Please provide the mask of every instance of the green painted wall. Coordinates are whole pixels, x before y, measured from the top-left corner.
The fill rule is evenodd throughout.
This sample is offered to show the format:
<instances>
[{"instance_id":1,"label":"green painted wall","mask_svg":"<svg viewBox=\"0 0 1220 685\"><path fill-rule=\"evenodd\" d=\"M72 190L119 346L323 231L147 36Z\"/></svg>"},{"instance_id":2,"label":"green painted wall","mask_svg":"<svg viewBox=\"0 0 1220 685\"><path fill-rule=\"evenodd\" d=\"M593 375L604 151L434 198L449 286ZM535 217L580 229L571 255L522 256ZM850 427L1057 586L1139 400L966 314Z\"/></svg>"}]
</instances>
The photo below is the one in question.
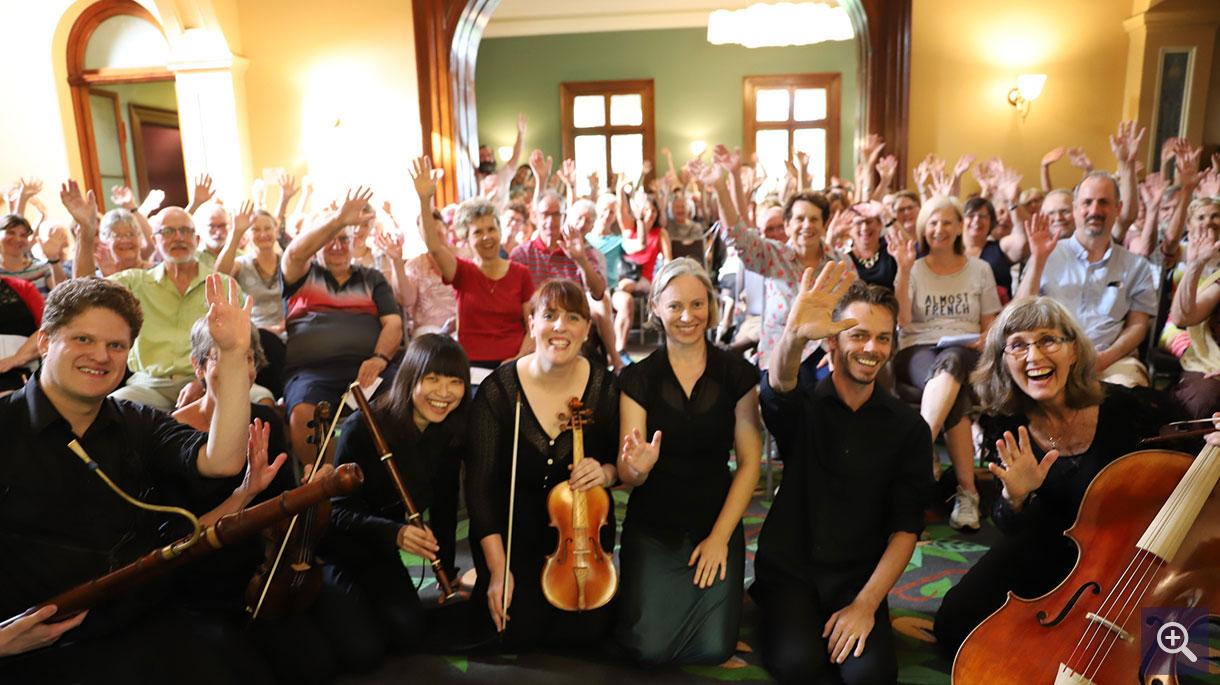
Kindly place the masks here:
<instances>
[{"instance_id":1,"label":"green painted wall","mask_svg":"<svg viewBox=\"0 0 1220 685\"><path fill-rule=\"evenodd\" d=\"M829 42L810 46L750 49L740 46L708 44L704 28L570 34L488 39L480 44L476 73L476 92L480 143L495 148L513 144L517 111L525 112L529 119L522 162L535 147L559 160L562 148L559 93L560 82L653 78L655 93L656 151L658 168L664 169L659 150L669 146L678 165L690 157L690 143L696 140L740 146L742 137L742 78L747 75L839 72L842 76L839 176L853 174L857 108L857 61L855 41Z\"/></svg>"}]
</instances>

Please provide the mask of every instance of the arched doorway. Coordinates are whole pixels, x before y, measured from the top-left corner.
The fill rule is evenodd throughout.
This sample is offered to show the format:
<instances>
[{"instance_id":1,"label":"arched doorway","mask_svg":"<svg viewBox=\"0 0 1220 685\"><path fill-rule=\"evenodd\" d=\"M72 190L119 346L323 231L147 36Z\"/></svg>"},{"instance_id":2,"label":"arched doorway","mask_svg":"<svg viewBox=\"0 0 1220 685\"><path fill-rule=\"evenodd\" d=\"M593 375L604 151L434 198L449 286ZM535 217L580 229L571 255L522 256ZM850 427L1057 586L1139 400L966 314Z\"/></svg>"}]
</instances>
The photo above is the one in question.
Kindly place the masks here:
<instances>
[{"instance_id":1,"label":"arched doorway","mask_svg":"<svg viewBox=\"0 0 1220 685\"><path fill-rule=\"evenodd\" d=\"M175 77L168 67L171 50L161 27L147 9L131 0L103 0L85 9L74 23L68 36L67 69L86 188L94 192L100 210L111 208L110 189L117 185L131 188L138 204L153 187L165 191L167 204L187 205L187 186L178 121Z\"/></svg>"},{"instance_id":2,"label":"arched doorway","mask_svg":"<svg viewBox=\"0 0 1220 685\"><path fill-rule=\"evenodd\" d=\"M438 204L456 202L476 194L474 162L477 158L477 115L475 105L475 63L484 28L502 0L415 0L413 7L423 149L446 173L438 189ZM887 140L888 151L896 156L900 167L906 167L909 98L911 0L841 0L851 17L860 53L860 97L858 134L879 133Z\"/></svg>"}]
</instances>

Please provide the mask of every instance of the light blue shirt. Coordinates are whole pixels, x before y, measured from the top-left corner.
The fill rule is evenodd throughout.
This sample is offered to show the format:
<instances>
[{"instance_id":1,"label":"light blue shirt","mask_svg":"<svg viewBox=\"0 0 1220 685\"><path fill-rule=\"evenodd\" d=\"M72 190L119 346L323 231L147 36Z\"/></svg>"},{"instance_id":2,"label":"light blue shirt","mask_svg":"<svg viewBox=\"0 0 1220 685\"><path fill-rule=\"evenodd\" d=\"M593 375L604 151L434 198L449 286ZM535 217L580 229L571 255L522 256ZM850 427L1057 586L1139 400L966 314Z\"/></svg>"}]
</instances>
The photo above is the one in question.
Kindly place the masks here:
<instances>
[{"instance_id":1,"label":"light blue shirt","mask_svg":"<svg viewBox=\"0 0 1220 685\"><path fill-rule=\"evenodd\" d=\"M1119 245L1111 244L1099 262L1090 264L1085 247L1074 237L1059 242L1048 258L1042 274L1040 293L1054 298L1072 312L1099 351L1109 348L1117 339L1124 327L1127 314L1131 311L1141 312L1155 319L1158 303L1157 283L1152 266L1146 259L1130 252Z\"/></svg>"}]
</instances>

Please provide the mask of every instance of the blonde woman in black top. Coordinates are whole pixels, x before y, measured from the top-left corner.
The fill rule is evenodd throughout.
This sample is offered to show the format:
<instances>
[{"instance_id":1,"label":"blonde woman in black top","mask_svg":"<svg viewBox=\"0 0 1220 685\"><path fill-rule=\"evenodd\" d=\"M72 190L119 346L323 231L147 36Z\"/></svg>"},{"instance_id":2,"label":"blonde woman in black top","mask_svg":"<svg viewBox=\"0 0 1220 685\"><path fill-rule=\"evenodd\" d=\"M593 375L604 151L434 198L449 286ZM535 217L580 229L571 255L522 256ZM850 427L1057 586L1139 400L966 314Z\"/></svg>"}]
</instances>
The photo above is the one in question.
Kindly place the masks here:
<instances>
[{"instance_id":1,"label":"blonde woman in black top","mask_svg":"<svg viewBox=\"0 0 1220 685\"><path fill-rule=\"evenodd\" d=\"M622 535L620 609L616 637L627 652L640 663L721 663L733 655L743 598L744 540L741 518L758 481L761 440L756 369L743 359L707 343L706 330L717 323L716 296L705 270L687 257L667 263L654 277L649 318L663 327L666 343L646 359L625 369L620 379L620 421L623 443L618 476L633 487ZM730 449L736 451L736 473L729 470Z\"/></svg>"}]
</instances>

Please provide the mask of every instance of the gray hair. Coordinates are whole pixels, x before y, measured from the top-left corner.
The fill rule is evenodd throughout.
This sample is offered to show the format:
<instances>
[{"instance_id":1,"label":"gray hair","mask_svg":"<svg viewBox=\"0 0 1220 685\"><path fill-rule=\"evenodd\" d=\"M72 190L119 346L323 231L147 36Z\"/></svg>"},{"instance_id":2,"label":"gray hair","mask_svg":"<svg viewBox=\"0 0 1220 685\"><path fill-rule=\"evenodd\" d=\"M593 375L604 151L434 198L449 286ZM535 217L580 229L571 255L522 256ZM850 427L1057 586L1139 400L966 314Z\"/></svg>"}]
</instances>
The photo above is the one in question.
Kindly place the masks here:
<instances>
[{"instance_id":1,"label":"gray hair","mask_svg":"<svg viewBox=\"0 0 1220 685\"><path fill-rule=\"evenodd\" d=\"M136 231L138 239L140 236L139 226L134 214L129 210L122 208L116 208L105 213L101 220L99 227L99 235L104 239L108 239L118 225L124 225Z\"/></svg>"},{"instance_id":2,"label":"gray hair","mask_svg":"<svg viewBox=\"0 0 1220 685\"><path fill-rule=\"evenodd\" d=\"M543 200L549 198L553 198L558 202L561 212L564 210L564 199L556 190L548 189L538 195L537 199L532 205L532 209L537 210Z\"/></svg>"},{"instance_id":3,"label":"gray hair","mask_svg":"<svg viewBox=\"0 0 1220 685\"><path fill-rule=\"evenodd\" d=\"M1028 412L1036 406L1036 402L1023 392L1011 377L1004 359L1008 335L1045 328L1061 331L1075 347L1077 358L1068 374L1065 389L1067 406L1077 409L1100 404L1103 396L1096 365L1098 356L1095 347L1071 313L1059 302L1048 296L1031 296L1012 301L999 315L987 331L985 342L977 366L970 378L985 413L1009 416Z\"/></svg>"},{"instance_id":4,"label":"gray hair","mask_svg":"<svg viewBox=\"0 0 1220 685\"><path fill-rule=\"evenodd\" d=\"M597 210L596 204L592 201L586 198L582 198L574 202L568 211L568 215L578 215L584 213L590 213L596 216Z\"/></svg>"},{"instance_id":5,"label":"gray hair","mask_svg":"<svg viewBox=\"0 0 1220 685\"><path fill-rule=\"evenodd\" d=\"M662 322L655 312L655 307L661 295L674 280L681 276L692 276L698 279L707 291L709 315L707 326L712 329L719 324L719 304L717 294L709 276L706 271L698 262L688 257L680 257L663 265L654 275L649 301L647 321L649 325L663 330Z\"/></svg>"},{"instance_id":6,"label":"gray hair","mask_svg":"<svg viewBox=\"0 0 1220 685\"><path fill-rule=\"evenodd\" d=\"M452 223L452 227L456 235L463 240L467 239L470 224L476 220L486 216L492 217L495 226L499 229L499 221L496 208L492 202L480 197L475 197L460 203L454 213Z\"/></svg>"},{"instance_id":7,"label":"gray hair","mask_svg":"<svg viewBox=\"0 0 1220 685\"><path fill-rule=\"evenodd\" d=\"M206 361L215 346L215 342L208 327L206 315L196 320L190 330L191 358L201 369L206 365ZM259 329L252 325L250 329L251 333L250 345L254 353L255 368L259 369L265 366L267 361L260 339Z\"/></svg>"}]
</instances>

